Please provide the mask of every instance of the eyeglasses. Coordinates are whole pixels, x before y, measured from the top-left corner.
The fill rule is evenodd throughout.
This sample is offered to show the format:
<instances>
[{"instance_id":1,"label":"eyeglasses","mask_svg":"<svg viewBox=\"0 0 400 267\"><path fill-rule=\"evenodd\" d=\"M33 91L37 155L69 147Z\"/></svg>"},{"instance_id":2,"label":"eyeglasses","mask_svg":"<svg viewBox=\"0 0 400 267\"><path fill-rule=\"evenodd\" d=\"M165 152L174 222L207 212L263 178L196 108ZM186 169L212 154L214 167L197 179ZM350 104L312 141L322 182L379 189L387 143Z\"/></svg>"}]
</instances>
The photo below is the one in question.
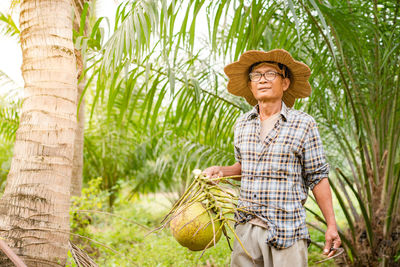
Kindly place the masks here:
<instances>
[{"instance_id":1,"label":"eyeglasses","mask_svg":"<svg viewBox=\"0 0 400 267\"><path fill-rule=\"evenodd\" d=\"M253 72L249 74L249 77L252 82L256 82L260 81L262 76L268 81L274 81L278 74L279 75L283 77L285 77L280 73L272 71L270 71L263 73Z\"/></svg>"}]
</instances>

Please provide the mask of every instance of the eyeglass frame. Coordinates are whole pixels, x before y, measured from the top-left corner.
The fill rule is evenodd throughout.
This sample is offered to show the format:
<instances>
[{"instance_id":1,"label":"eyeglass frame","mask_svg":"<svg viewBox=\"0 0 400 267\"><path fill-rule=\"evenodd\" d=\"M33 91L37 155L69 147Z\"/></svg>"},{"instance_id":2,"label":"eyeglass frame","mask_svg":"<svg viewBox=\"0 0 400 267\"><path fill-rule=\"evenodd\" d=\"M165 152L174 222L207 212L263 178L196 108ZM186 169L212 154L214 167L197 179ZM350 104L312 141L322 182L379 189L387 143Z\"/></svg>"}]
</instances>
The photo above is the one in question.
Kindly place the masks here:
<instances>
[{"instance_id":1,"label":"eyeglass frame","mask_svg":"<svg viewBox=\"0 0 400 267\"><path fill-rule=\"evenodd\" d=\"M261 73L257 72L253 72L249 73L249 77L250 81L254 82L258 82L260 81L263 76L265 80L271 82L275 80L277 76L278 75L279 75L283 78L285 78L285 76L283 74L276 71L266 71L268 72ZM269 79L264 75L268 73L274 73L275 75L273 79ZM253 80L252 78L252 74L260 74L260 76L258 80Z\"/></svg>"}]
</instances>

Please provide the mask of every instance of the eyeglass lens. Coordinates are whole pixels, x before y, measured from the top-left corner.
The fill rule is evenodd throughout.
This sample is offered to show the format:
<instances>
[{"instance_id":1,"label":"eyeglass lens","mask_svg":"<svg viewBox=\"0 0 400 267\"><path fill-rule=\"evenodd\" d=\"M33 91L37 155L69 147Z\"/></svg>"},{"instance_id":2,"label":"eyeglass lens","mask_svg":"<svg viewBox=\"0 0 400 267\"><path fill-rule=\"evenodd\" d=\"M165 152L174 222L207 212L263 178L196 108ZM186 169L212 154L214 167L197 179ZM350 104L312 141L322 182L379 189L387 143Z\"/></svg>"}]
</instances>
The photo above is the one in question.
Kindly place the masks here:
<instances>
[{"instance_id":1,"label":"eyeglass lens","mask_svg":"<svg viewBox=\"0 0 400 267\"><path fill-rule=\"evenodd\" d=\"M260 81L262 76L268 81L273 81L276 77L279 74L275 72L270 72L260 73L256 72L254 73L250 73L250 80L255 82Z\"/></svg>"}]
</instances>

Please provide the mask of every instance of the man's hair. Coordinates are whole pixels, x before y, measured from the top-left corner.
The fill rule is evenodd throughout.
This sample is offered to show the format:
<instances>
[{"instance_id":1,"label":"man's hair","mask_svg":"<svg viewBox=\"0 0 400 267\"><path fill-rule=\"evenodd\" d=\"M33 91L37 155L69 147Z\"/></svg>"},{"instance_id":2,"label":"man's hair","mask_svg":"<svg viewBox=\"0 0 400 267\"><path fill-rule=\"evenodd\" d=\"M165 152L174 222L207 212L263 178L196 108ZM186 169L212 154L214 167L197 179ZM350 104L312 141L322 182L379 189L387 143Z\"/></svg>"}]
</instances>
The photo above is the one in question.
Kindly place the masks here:
<instances>
[{"instance_id":1,"label":"man's hair","mask_svg":"<svg viewBox=\"0 0 400 267\"><path fill-rule=\"evenodd\" d=\"M272 61L260 61L253 64L249 67L249 73L251 73L252 72L254 68L263 63L273 64L277 65L279 69L283 71L283 74L282 74L284 78L290 78L290 72L287 66L281 63L276 62Z\"/></svg>"}]
</instances>

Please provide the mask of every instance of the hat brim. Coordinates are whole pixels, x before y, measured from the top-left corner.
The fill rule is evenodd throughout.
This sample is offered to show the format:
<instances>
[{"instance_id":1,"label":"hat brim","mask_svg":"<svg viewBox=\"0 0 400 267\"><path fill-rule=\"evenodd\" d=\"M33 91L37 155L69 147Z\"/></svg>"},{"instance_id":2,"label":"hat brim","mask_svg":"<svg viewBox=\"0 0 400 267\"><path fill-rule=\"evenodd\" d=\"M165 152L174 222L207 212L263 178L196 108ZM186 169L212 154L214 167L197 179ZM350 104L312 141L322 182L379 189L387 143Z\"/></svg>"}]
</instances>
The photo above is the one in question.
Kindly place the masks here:
<instances>
[{"instance_id":1,"label":"hat brim","mask_svg":"<svg viewBox=\"0 0 400 267\"><path fill-rule=\"evenodd\" d=\"M287 66L290 72L290 86L283 94L283 100L287 107L291 107L294 105L295 99L308 97L311 93L311 87L308 80L311 74L310 68L304 63L294 60L290 53L282 49L275 49L267 52L252 50L246 52L241 55L238 61L232 63L226 66L224 70L229 79L227 88L229 92L235 95L244 97L248 103L254 106L258 102L254 97L248 86L249 77L248 79L250 65L258 62L267 61L271 61L283 64Z\"/></svg>"}]
</instances>

